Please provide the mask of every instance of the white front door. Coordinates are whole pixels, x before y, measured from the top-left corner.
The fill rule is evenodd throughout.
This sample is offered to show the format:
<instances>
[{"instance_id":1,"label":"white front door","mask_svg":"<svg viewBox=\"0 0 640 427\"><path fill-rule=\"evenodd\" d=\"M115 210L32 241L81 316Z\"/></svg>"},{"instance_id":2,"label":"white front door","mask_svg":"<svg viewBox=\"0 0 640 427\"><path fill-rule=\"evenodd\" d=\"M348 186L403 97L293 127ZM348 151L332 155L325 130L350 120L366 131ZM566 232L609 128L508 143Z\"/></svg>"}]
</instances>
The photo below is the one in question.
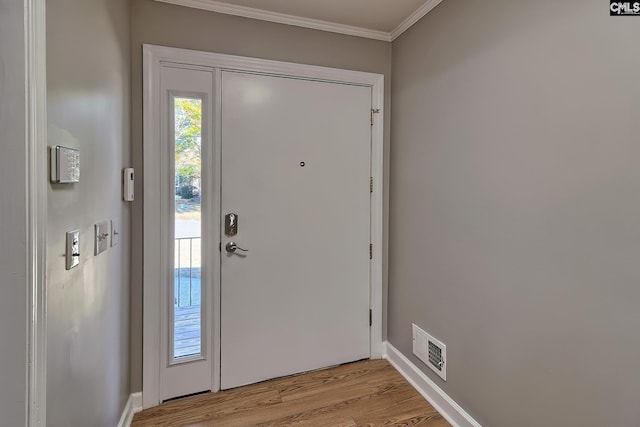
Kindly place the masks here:
<instances>
[{"instance_id":1,"label":"white front door","mask_svg":"<svg viewBox=\"0 0 640 427\"><path fill-rule=\"evenodd\" d=\"M381 277L381 217L382 119L372 120L372 106L382 106L383 83L380 75L153 46L144 46L144 253L143 408L148 408L168 399L210 390L215 391L272 378L381 355L382 282ZM235 213L233 224L236 234L226 229L225 216Z\"/></svg>"},{"instance_id":2,"label":"white front door","mask_svg":"<svg viewBox=\"0 0 640 427\"><path fill-rule=\"evenodd\" d=\"M268 379L370 357L369 314L370 302L370 229L371 87L229 71L222 71L222 100L221 136L222 146L221 213L223 217L221 236L221 388L226 389ZM225 228L224 216L235 213L236 234Z\"/></svg>"}]
</instances>

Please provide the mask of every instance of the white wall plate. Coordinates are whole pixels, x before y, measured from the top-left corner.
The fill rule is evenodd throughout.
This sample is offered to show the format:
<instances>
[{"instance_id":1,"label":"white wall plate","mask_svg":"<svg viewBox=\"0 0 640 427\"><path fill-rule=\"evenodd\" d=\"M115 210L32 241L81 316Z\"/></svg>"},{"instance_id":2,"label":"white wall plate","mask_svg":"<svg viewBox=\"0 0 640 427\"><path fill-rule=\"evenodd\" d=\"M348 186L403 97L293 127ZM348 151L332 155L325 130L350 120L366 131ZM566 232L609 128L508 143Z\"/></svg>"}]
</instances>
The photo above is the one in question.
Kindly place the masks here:
<instances>
[{"instance_id":1,"label":"white wall plate","mask_svg":"<svg viewBox=\"0 0 640 427\"><path fill-rule=\"evenodd\" d=\"M109 235L110 237L109 223L106 221L95 224L95 234L94 238L95 242L95 255L98 255L103 252L107 250L109 246Z\"/></svg>"},{"instance_id":2,"label":"white wall plate","mask_svg":"<svg viewBox=\"0 0 640 427\"><path fill-rule=\"evenodd\" d=\"M115 219L111 219L111 247L113 247L119 244L120 240L120 236L121 232L120 227L120 221Z\"/></svg>"}]
</instances>

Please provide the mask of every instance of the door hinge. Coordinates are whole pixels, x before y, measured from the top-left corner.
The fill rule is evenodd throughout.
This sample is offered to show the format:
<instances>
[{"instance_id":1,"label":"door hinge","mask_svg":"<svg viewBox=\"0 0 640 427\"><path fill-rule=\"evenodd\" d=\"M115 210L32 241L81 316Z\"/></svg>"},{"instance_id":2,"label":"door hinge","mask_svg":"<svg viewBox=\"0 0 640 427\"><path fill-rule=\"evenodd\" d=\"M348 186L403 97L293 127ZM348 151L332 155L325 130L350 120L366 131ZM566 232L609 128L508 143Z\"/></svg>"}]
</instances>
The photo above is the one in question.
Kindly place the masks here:
<instances>
[{"instance_id":1,"label":"door hinge","mask_svg":"<svg viewBox=\"0 0 640 427\"><path fill-rule=\"evenodd\" d=\"M370 177L370 193L373 193L374 184L374 180L373 177Z\"/></svg>"},{"instance_id":2,"label":"door hinge","mask_svg":"<svg viewBox=\"0 0 640 427\"><path fill-rule=\"evenodd\" d=\"M370 118L371 119L370 121L372 127L374 123L374 114L376 114L380 113L380 109L371 109L371 113Z\"/></svg>"},{"instance_id":3,"label":"door hinge","mask_svg":"<svg viewBox=\"0 0 640 427\"><path fill-rule=\"evenodd\" d=\"M372 311L370 308L369 313L369 325L372 326Z\"/></svg>"},{"instance_id":4,"label":"door hinge","mask_svg":"<svg viewBox=\"0 0 640 427\"><path fill-rule=\"evenodd\" d=\"M219 252L221 252L221 241L219 244Z\"/></svg>"},{"instance_id":5,"label":"door hinge","mask_svg":"<svg viewBox=\"0 0 640 427\"><path fill-rule=\"evenodd\" d=\"M373 246L370 242L369 248L369 252L370 260L372 259L373 250Z\"/></svg>"}]
</instances>

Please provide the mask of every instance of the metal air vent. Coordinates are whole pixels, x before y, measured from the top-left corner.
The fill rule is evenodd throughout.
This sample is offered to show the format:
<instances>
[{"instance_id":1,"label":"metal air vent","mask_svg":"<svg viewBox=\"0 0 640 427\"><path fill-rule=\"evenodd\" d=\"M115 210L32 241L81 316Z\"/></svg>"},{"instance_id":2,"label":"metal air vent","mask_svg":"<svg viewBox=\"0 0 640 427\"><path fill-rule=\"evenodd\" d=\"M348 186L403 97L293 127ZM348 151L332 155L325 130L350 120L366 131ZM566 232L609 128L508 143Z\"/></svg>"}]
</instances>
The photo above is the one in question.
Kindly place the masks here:
<instances>
[{"instance_id":1,"label":"metal air vent","mask_svg":"<svg viewBox=\"0 0 640 427\"><path fill-rule=\"evenodd\" d=\"M412 327L413 331L413 353L422 361L444 380L446 381L446 345L436 339L413 323Z\"/></svg>"}]
</instances>

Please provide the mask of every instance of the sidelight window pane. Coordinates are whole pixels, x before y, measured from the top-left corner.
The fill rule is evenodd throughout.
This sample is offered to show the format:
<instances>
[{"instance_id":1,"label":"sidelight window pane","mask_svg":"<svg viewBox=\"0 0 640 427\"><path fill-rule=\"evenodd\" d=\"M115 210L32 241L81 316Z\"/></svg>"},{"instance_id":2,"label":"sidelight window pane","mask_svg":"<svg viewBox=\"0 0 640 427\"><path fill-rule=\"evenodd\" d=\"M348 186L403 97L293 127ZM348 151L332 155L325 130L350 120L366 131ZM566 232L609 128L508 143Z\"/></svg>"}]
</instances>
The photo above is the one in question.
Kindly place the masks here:
<instances>
[{"instance_id":1,"label":"sidelight window pane","mask_svg":"<svg viewBox=\"0 0 640 427\"><path fill-rule=\"evenodd\" d=\"M202 351L201 318L202 318L201 281L201 152L202 126L202 100L197 98L183 97L173 97L174 110L175 180L175 207L174 278L173 289L174 301L173 358L177 359L200 355Z\"/></svg>"}]
</instances>

